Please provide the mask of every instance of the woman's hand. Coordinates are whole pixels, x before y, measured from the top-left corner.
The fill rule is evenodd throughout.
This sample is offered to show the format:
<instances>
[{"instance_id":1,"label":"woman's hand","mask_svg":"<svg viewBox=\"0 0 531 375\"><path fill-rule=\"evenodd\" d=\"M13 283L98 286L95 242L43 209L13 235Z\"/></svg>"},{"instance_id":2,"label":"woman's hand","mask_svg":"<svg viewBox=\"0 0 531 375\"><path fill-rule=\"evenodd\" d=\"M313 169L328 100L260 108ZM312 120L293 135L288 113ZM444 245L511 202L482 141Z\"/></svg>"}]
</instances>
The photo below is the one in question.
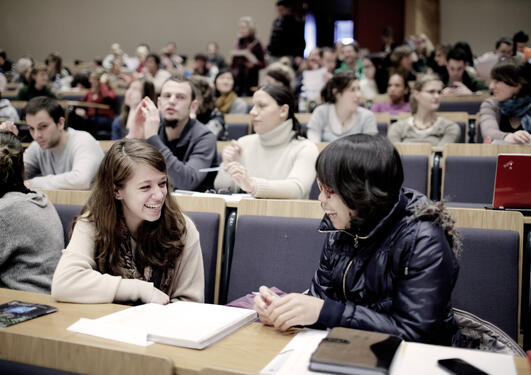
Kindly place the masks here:
<instances>
[{"instance_id":1,"label":"woman's hand","mask_svg":"<svg viewBox=\"0 0 531 375\"><path fill-rule=\"evenodd\" d=\"M299 325L310 325L316 323L324 303L322 299L298 293L292 293L281 297L274 298L264 311L261 313L260 318L264 317L269 325L273 325L278 330L285 331L294 326Z\"/></svg>"},{"instance_id":2,"label":"woman's hand","mask_svg":"<svg viewBox=\"0 0 531 375\"><path fill-rule=\"evenodd\" d=\"M11 121L5 121L0 124L0 130L4 130L12 132L15 136L17 136L19 132L18 129L15 124Z\"/></svg>"},{"instance_id":3,"label":"woman's hand","mask_svg":"<svg viewBox=\"0 0 531 375\"><path fill-rule=\"evenodd\" d=\"M267 287L262 285L259 290L259 293L255 296L254 300L254 304L253 308L258 314L260 319L264 324L269 325L273 325L274 323L270 318L267 312L267 308L276 298L280 298L277 294Z\"/></svg>"},{"instance_id":4,"label":"woman's hand","mask_svg":"<svg viewBox=\"0 0 531 375\"><path fill-rule=\"evenodd\" d=\"M246 168L240 163L235 161L225 164L225 170L231 177L241 189L251 194L255 194L256 190L256 184L253 178L249 177Z\"/></svg>"},{"instance_id":5,"label":"woman's hand","mask_svg":"<svg viewBox=\"0 0 531 375\"><path fill-rule=\"evenodd\" d=\"M169 303L169 296L160 290L154 287L153 289L153 293L151 298L150 303L155 303L164 305Z\"/></svg>"},{"instance_id":6,"label":"woman's hand","mask_svg":"<svg viewBox=\"0 0 531 375\"><path fill-rule=\"evenodd\" d=\"M513 133L509 133L504 139L506 141L512 143L526 144L531 143L531 134L524 130L520 130Z\"/></svg>"},{"instance_id":7,"label":"woman's hand","mask_svg":"<svg viewBox=\"0 0 531 375\"><path fill-rule=\"evenodd\" d=\"M228 145L223 149L222 153L222 157L223 163L227 164L234 161L239 162L241 157L241 152L242 152L241 148L237 142L238 141L232 140L229 145Z\"/></svg>"}]
</instances>

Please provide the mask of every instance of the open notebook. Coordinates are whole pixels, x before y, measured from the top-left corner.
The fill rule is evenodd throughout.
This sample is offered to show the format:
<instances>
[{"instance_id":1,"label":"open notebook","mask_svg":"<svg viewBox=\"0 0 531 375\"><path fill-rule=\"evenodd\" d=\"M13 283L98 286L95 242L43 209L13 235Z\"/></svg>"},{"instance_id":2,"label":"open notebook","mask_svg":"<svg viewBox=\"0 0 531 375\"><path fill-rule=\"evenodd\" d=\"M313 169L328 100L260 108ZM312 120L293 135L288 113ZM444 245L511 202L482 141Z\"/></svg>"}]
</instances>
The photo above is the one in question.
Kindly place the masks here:
<instances>
[{"instance_id":1,"label":"open notebook","mask_svg":"<svg viewBox=\"0 0 531 375\"><path fill-rule=\"evenodd\" d=\"M154 342L197 349L202 349L212 344L256 319L257 315L254 310L244 309L218 305L179 301L168 305L146 304L126 309L94 320L82 319L71 326L67 330L139 345L149 345L150 342Z\"/></svg>"}]
</instances>

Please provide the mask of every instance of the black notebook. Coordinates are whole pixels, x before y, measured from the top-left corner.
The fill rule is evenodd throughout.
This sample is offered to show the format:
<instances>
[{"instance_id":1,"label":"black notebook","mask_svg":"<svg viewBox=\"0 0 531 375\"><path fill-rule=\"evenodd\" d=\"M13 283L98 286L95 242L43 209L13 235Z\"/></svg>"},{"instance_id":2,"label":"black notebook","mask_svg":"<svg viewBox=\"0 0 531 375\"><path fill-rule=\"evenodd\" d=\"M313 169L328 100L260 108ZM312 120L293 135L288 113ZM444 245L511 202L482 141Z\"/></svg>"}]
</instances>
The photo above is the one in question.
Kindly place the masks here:
<instances>
[{"instance_id":1,"label":"black notebook","mask_svg":"<svg viewBox=\"0 0 531 375\"><path fill-rule=\"evenodd\" d=\"M342 374L361 374L365 375L380 374L387 374L394 355L402 340L398 337L387 334L359 330L340 327L336 327L329 332L326 338L323 339L311 357L309 366L310 370Z\"/></svg>"},{"instance_id":2,"label":"black notebook","mask_svg":"<svg viewBox=\"0 0 531 375\"><path fill-rule=\"evenodd\" d=\"M51 313L56 312L57 308L52 306L41 304L17 301L13 301L0 305L0 327L5 327L38 317L39 316Z\"/></svg>"}]
</instances>

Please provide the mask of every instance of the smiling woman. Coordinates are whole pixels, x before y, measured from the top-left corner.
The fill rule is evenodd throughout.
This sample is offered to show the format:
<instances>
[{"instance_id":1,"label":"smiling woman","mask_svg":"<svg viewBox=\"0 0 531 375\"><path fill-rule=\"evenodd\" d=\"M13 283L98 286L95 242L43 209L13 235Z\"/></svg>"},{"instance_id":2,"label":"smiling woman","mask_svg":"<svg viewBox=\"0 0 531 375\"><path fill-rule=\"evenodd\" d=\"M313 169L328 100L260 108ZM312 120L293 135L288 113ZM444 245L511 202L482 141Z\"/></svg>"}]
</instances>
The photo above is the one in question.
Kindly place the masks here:
<instances>
[{"instance_id":1,"label":"smiling woman","mask_svg":"<svg viewBox=\"0 0 531 375\"><path fill-rule=\"evenodd\" d=\"M339 326L394 334L405 340L444 345L456 344L459 339L459 331L454 319L450 299L459 268L455 254L460 248L452 221L442 205L435 204L418 192L402 187L403 171L399 154L385 137L362 134L344 136L329 144L318 156L316 167L320 191L319 199L326 214L319 229L326 234L320 262L311 282L308 295L293 293L278 297L269 287L261 286L259 295L255 296L255 306L261 321L282 331L297 325L316 325L320 328Z\"/></svg>"},{"instance_id":2,"label":"smiling woman","mask_svg":"<svg viewBox=\"0 0 531 375\"><path fill-rule=\"evenodd\" d=\"M110 148L99 169L91 196L76 219L71 239L58 264L52 283L52 294L55 299L61 301L87 303L119 302L166 303L175 299L202 302L204 297L203 266L198 232L191 220L184 216L175 202L168 194L168 179L164 157L156 148L140 140L123 139L117 142Z\"/></svg>"}]
</instances>

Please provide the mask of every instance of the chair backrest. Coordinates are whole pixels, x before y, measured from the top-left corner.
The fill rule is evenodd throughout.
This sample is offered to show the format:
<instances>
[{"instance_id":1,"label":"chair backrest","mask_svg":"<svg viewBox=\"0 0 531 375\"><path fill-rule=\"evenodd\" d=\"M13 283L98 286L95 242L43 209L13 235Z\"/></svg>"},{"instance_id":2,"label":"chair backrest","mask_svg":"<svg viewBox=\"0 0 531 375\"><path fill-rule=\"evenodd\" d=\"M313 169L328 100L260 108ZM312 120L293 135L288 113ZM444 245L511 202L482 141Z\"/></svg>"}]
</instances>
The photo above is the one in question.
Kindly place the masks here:
<instances>
[{"instance_id":1,"label":"chair backrest","mask_svg":"<svg viewBox=\"0 0 531 375\"><path fill-rule=\"evenodd\" d=\"M488 93L484 94L461 95L453 96L448 96L446 95L441 97L441 101L439 109L439 112L466 112L469 114L474 114L478 113L480 109L481 103L489 97Z\"/></svg>"},{"instance_id":2,"label":"chair backrest","mask_svg":"<svg viewBox=\"0 0 531 375\"><path fill-rule=\"evenodd\" d=\"M309 287L314 273L317 268L325 236L317 230L321 219L324 213L319 202L306 200L256 200L242 199L238 207L238 218L229 279L227 300L229 301L256 290L260 285L275 286L287 292L302 292Z\"/></svg>"},{"instance_id":3,"label":"chair backrest","mask_svg":"<svg viewBox=\"0 0 531 375\"><path fill-rule=\"evenodd\" d=\"M216 290L216 279L217 269L219 232L220 216L218 213L208 212L199 212L187 211L186 214L194 223L200 235L200 243L202 252L203 260L205 284L205 303L214 303Z\"/></svg>"},{"instance_id":4,"label":"chair backrest","mask_svg":"<svg viewBox=\"0 0 531 375\"><path fill-rule=\"evenodd\" d=\"M57 211L63 227L64 239L65 249L70 239L72 223L74 219L80 212L83 206L79 205L61 204L54 204L54 206Z\"/></svg>"},{"instance_id":5,"label":"chair backrest","mask_svg":"<svg viewBox=\"0 0 531 375\"><path fill-rule=\"evenodd\" d=\"M441 163L442 171L442 197L452 202L458 202L473 203L481 205L492 203L492 199L495 179L497 155L501 153L531 153L531 147L523 145L502 145L480 144L446 144L443 150L443 158Z\"/></svg>"},{"instance_id":6,"label":"chair backrest","mask_svg":"<svg viewBox=\"0 0 531 375\"><path fill-rule=\"evenodd\" d=\"M454 291L452 300L455 307L471 312L483 319L495 324L517 341L518 323L518 289L519 283L517 270L519 261L518 252L519 236L517 232L504 230L465 228L459 228L463 243L463 253L459 260L460 268L459 276Z\"/></svg>"},{"instance_id":7,"label":"chair backrest","mask_svg":"<svg viewBox=\"0 0 531 375\"><path fill-rule=\"evenodd\" d=\"M497 211L481 209L449 208L450 213L455 220L463 241L463 255L459 258L460 268L458 279L452 297L454 307L471 312L479 317L496 325L516 340L519 330L521 298L523 227L523 216L520 212Z\"/></svg>"},{"instance_id":8,"label":"chair backrest","mask_svg":"<svg viewBox=\"0 0 531 375\"><path fill-rule=\"evenodd\" d=\"M225 114L224 116L228 139L237 139L243 136L250 134L252 130L251 125L251 118L249 114Z\"/></svg>"},{"instance_id":9,"label":"chair backrest","mask_svg":"<svg viewBox=\"0 0 531 375\"><path fill-rule=\"evenodd\" d=\"M429 163L430 157L427 155L400 155L403 167L404 175L404 181L403 186L414 189L428 196L429 174Z\"/></svg>"},{"instance_id":10,"label":"chair backrest","mask_svg":"<svg viewBox=\"0 0 531 375\"><path fill-rule=\"evenodd\" d=\"M391 122L391 117L389 113L375 113L374 115L376 120L378 132L381 135L386 136Z\"/></svg>"},{"instance_id":11,"label":"chair backrest","mask_svg":"<svg viewBox=\"0 0 531 375\"><path fill-rule=\"evenodd\" d=\"M205 197L182 195L175 195L174 193L173 197L178 203L181 209L187 213L194 222L200 234L200 240L203 256L205 276L205 301L209 302L211 297L213 303L218 303L220 290L221 264L223 245L223 239L225 228L225 214L226 206L224 198L212 197Z\"/></svg>"},{"instance_id":12,"label":"chair backrest","mask_svg":"<svg viewBox=\"0 0 531 375\"><path fill-rule=\"evenodd\" d=\"M302 292L309 288L313 275L318 266L325 235L317 231L320 219L257 216L251 215L238 215L238 219L232 258L228 288L227 300L230 301L257 290L261 285L275 286L286 292Z\"/></svg>"}]
</instances>

